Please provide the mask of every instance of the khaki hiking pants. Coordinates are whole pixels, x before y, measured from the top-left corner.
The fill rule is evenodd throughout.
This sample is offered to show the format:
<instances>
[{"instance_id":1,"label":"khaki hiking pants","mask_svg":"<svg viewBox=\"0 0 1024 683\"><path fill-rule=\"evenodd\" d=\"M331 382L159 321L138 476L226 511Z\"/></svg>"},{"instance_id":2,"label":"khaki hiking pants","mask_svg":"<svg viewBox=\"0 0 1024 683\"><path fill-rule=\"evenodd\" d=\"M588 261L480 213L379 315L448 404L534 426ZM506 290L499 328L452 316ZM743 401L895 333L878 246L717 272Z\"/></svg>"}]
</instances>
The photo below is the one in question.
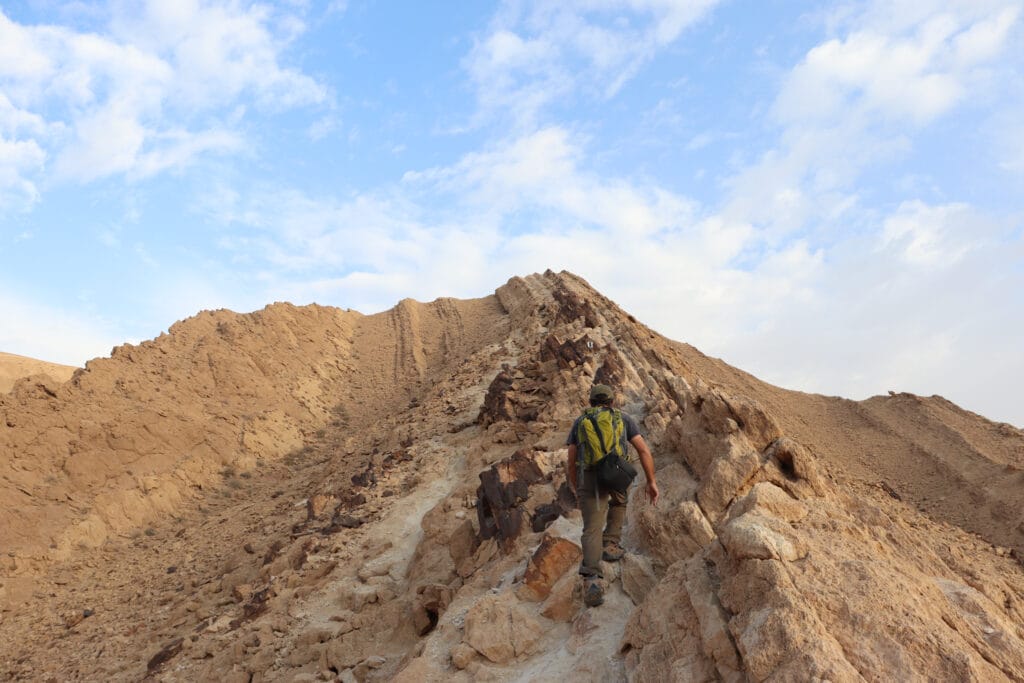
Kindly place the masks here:
<instances>
[{"instance_id":1,"label":"khaki hiking pants","mask_svg":"<svg viewBox=\"0 0 1024 683\"><path fill-rule=\"evenodd\" d=\"M597 494L595 490L596 480L595 473L584 470L578 490L578 501L583 520L582 546L583 558L579 573L584 576L602 577L600 566L604 545L610 542L619 543L627 509L628 495L602 490Z\"/></svg>"}]
</instances>

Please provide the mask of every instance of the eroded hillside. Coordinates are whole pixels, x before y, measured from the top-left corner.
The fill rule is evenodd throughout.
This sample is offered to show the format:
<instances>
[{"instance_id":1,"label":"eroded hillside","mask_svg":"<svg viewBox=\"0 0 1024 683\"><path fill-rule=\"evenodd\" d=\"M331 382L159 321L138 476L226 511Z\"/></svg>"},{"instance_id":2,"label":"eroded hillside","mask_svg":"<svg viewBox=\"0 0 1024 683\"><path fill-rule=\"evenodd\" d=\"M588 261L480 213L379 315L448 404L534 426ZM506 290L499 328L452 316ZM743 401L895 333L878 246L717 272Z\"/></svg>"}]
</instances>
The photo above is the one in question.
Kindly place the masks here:
<instances>
[{"instance_id":1,"label":"eroded hillside","mask_svg":"<svg viewBox=\"0 0 1024 683\"><path fill-rule=\"evenodd\" d=\"M68 380L77 368L43 361L14 354L0 352L0 395L9 392L18 380L35 375L47 375L49 379L60 383Z\"/></svg>"},{"instance_id":2,"label":"eroded hillside","mask_svg":"<svg viewBox=\"0 0 1024 683\"><path fill-rule=\"evenodd\" d=\"M650 331L574 275L549 273L514 279L484 300L402 304L381 315L277 304L255 314L205 313L173 326L165 336L91 363L69 383L26 382L0 402L0 499L5 547L0 667L8 679L221 681L398 680L912 680L1021 680L1024 676L1024 574L1017 559L1024 550L1024 435L935 399L898 395L857 402L784 391ZM664 498L656 509L636 497L629 512L626 559L607 568L608 600L601 608L582 609L575 575L580 524L564 482L564 435L594 380L613 383L653 446Z\"/></svg>"}]
</instances>

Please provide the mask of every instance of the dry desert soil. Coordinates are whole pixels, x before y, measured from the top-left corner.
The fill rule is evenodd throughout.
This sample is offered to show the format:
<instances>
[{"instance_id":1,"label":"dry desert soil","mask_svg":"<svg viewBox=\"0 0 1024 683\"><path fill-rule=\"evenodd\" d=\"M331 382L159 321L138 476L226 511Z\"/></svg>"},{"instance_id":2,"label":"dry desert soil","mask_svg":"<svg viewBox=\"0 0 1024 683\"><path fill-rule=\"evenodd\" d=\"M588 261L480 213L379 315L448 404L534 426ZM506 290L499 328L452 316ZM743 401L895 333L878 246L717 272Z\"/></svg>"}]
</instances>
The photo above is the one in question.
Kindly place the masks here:
<instances>
[{"instance_id":1,"label":"dry desert soil","mask_svg":"<svg viewBox=\"0 0 1024 683\"><path fill-rule=\"evenodd\" d=\"M1022 681L1024 671L1024 433L933 397L896 393L860 401L784 390L654 332L572 274L549 272L510 280L490 296L473 300L404 301L381 314L279 303L250 314L206 310L140 345L124 345L78 370L0 354L0 680L7 681L834 681ZM653 506L635 489L629 505L622 562L604 564L605 604L585 609L579 596L580 515L565 482L565 436L594 381L614 385L619 406L637 419L655 457L661 500Z\"/></svg>"}]
</instances>

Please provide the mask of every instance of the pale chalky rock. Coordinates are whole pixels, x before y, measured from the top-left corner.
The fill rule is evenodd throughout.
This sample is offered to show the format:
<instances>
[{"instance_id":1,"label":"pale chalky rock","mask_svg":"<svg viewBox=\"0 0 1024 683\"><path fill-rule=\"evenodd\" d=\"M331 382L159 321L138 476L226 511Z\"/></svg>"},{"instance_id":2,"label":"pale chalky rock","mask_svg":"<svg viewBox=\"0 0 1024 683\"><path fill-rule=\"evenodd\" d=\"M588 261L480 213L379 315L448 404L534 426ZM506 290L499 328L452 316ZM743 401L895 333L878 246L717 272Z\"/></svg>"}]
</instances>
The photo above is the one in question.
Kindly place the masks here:
<instances>
[{"instance_id":1,"label":"pale chalky rock","mask_svg":"<svg viewBox=\"0 0 1024 683\"><path fill-rule=\"evenodd\" d=\"M808 513L807 507L774 484L767 482L761 482L754 486L749 493L737 502L730 511L730 515L738 517L748 512L754 511L769 516L773 516L788 522L795 522L804 518Z\"/></svg>"},{"instance_id":2,"label":"pale chalky rock","mask_svg":"<svg viewBox=\"0 0 1024 683\"><path fill-rule=\"evenodd\" d=\"M621 561L621 581L624 592L630 597L634 604L641 604L648 593L658 580L649 558L645 556L627 553Z\"/></svg>"},{"instance_id":3,"label":"pale chalky rock","mask_svg":"<svg viewBox=\"0 0 1024 683\"><path fill-rule=\"evenodd\" d=\"M695 557L687 561L685 567L685 580L686 594L697 617L700 638L704 654L714 662L722 681L742 681L743 677L740 672L743 668L740 662L739 655L728 631L728 617L716 594L702 557Z\"/></svg>"},{"instance_id":4,"label":"pale chalky rock","mask_svg":"<svg viewBox=\"0 0 1024 683\"><path fill-rule=\"evenodd\" d=\"M582 553L580 546L566 539L545 535L540 545L531 557L522 584L517 591L518 597L523 600L537 602L544 600L551 591L553 585L571 568L575 567L581 561Z\"/></svg>"},{"instance_id":5,"label":"pale chalky rock","mask_svg":"<svg viewBox=\"0 0 1024 683\"><path fill-rule=\"evenodd\" d=\"M489 594L480 599L466 614L464 641L489 660L498 664L506 663L520 656L529 654L535 651L545 629L516 598L512 593L506 592L497 595Z\"/></svg>"},{"instance_id":6,"label":"pale chalky rock","mask_svg":"<svg viewBox=\"0 0 1024 683\"><path fill-rule=\"evenodd\" d=\"M709 521L695 501L687 500L678 505L678 516L687 533L699 547L706 547L715 537L715 533Z\"/></svg>"},{"instance_id":7,"label":"pale chalky rock","mask_svg":"<svg viewBox=\"0 0 1024 683\"><path fill-rule=\"evenodd\" d=\"M706 516L716 522L746 482L755 474L761 463L760 455L739 441L733 441L728 453L718 458L711 464L702 480L697 493L697 499Z\"/></svg>"},{"instance_id":8,"label":"pale chalky rock","mask_svg":"<svg viewBox=\"0 0 1024 683\"><path fill-rule=\"evenodd\" d=\"M793 439L786 437L780 437L771 443L764 453L768 456L775 458L785 468L798 478L807 482L817 495L825 495L828 491L828 484L820 472L814 457L808 449Z\"/></svg>"},{"instance_id":9,"label":"pale chalky rock","mask_svg":"<svg viewBox=\"0 0 1024 683\"><path fill-rule=\"evenodd\" d=\"M739 517L728 523L722 531L719 538L730 557L737 560L752 559L769 559L793 561L806 556L807 549L788 524L779 520L767 517L755 512L750 512Z\"/></svg>"},{"instance_id":10,"label":"pale chalky rock","mask_svg":"<svg viewBox=\"0 0 1024 683\"><path fill-rule=\"evenodd\" d=\"M553 621L564 623L569 622L576 614L582 604L582 596L575 590L581 581L576 572L566 572L555 584L541 608L541 615Z\"/></svg>"}]
</instances>

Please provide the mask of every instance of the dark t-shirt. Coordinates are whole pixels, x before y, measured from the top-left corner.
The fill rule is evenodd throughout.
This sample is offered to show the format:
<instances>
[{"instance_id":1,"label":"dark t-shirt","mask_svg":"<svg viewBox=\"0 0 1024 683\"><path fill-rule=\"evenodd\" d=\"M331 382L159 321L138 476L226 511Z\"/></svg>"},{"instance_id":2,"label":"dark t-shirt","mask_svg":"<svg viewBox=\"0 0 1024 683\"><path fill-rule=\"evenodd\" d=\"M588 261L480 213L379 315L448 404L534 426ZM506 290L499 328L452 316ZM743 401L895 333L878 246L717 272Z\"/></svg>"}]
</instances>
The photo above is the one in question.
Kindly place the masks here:
<instances>
[{"instance_id":1,"label":"dark t-shirt","mask_svg":"<svg viewBox=\"0 0 1024 683\"><path fill-rule=\"evenodd\" d=\"M623 434L621 442L622 452L626 460L631 460L631 453L628 447L628 443L631 439L640 434L639 428L636 422L631 416L624 412L620 411L624 426ZM579 423L584 416L580 415L574 422L567 438L566 445L579 445L577 439L577 434Z\"/></svg>"}]
</instances>

